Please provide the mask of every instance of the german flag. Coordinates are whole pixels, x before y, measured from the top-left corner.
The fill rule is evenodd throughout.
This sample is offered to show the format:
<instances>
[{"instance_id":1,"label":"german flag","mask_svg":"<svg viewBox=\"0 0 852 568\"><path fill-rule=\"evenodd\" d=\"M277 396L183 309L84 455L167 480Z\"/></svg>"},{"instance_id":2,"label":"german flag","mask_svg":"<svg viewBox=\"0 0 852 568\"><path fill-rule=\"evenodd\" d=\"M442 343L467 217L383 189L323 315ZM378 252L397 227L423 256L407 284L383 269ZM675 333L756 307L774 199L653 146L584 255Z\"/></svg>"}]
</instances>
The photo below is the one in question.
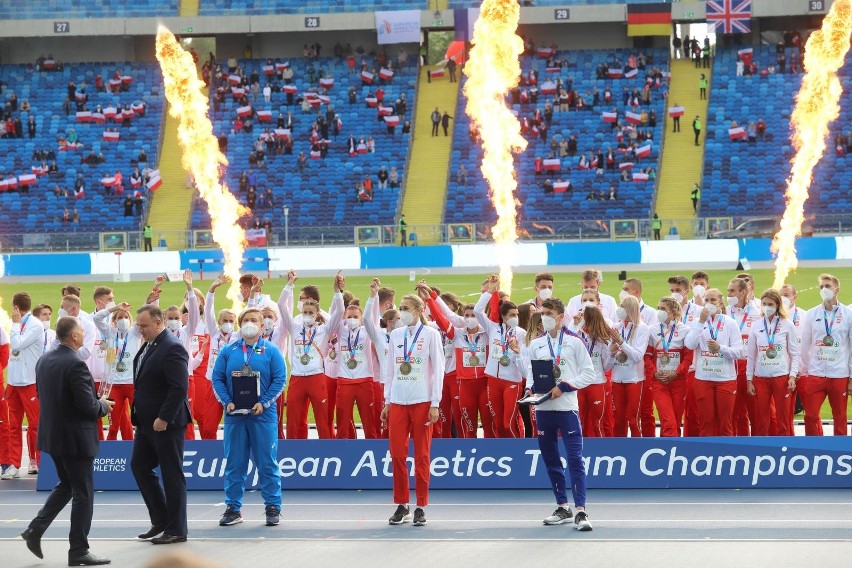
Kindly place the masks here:
<instances>
[{"instance_id":1,"label":"german flag","mask_svg":"<svg viewBox=\"0 0 852 568\"><path fill-rule=\"evenodd\" d=\"M627 12L628 36L670 36L672 32L671 3L652 3L650 4L627 4Z\"/></svg>"}]
</instances>

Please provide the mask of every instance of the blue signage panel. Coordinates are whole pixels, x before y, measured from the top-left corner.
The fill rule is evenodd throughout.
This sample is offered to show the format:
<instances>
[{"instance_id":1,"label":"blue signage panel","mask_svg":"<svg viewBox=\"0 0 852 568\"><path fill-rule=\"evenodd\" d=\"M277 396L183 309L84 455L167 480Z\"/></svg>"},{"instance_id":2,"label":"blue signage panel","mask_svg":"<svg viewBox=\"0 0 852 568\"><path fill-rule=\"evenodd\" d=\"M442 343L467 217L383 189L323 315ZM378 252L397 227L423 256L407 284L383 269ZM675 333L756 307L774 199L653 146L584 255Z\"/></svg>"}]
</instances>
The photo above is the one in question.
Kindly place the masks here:
<instances>
[{"instance_id":1,"label":"blue signage panel","mask_svg":"<svg viewBox=\"0 0 852 568\"><path fill-rule=\"evenodd\" d=\"M586 439L584 451L589 488L725 488L852 488L852 450L847 439L839 437L711 438ZM454 440L437 439L432 442L431 487L438 489L514 489L520 487L550 487L536 439L500 439ZM332 440L288 441L279 442L279 470L284 489L392 489L391 461L386 440ZM188 441L185 448L183 468L189 490L222 490L225 465L222 442L218 441ZM102 442L99 456L95 460L95 490L137 490L130 470L131 442ZM58 482L51 459L44 453L37 485L38 490L50 490ZM247 483L252 489L257 486L257 469L250 463Z\"/></svg>"}]
</instances>

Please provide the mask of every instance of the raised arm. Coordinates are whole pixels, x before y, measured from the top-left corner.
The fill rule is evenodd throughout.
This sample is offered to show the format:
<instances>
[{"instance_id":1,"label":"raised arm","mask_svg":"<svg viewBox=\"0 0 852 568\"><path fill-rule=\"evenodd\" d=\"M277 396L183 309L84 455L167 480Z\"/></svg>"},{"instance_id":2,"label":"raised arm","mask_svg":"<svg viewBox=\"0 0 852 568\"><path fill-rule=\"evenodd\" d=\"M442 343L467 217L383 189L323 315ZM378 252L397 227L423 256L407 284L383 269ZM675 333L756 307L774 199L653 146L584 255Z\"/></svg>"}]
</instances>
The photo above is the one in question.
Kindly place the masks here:
<instances>
[{"instance_id":1,"label":"raised arm","mask_svg":"<svg viewBox=\"0 0 852 568\"><path fill-rule=\"evenodd\" d=\"M486 332L494 329L497 324L489 319L488 315L485 313L485 309L491 300L493 295L496 294L497 290L498 280L496 275L492 275L486 284L487 288L483 293L479 300L474 307L474 313L480 325Z\"/></svg>"},{"instance_id":2,"label":"raised arm","mask_svg":"<svg viewBox=\"0 0 852 568\"><path fill-rule=\"evenodd\" d=\"M36 321L35 317L31 316L27 326L25 326L22 333L22 315L15 305L11 316L12 322L12 326L10 338L10 349L13 351L19 351L32 345L43 339L41 331L41 323ZM38 327L36 327L35 323L38 323Z\"/></svg>"},{"instance_id":3,"label":"raised arm","mask_svg":"<svg viewBox=\"0 0 852 568\"><path fill-rule=\"evenodd\" d=\"M364 325L368 336L377 349L377 355L379 354L378 348L384 349L384 338L378 325L379 317L378 294L378 290L381 284L379 280L374 278L371 283L370 296L367 301L364 310ZM379 360L384 364L380 355Z\"/></svg>"},{"instance_id":4,"label":"raised arm","mask_svg":"<svg viewBox=\"0 0 852 568\"><path fill-rule=\"evenodd\" d=\"M161 288L163 284L166 280L166 276L160 275L156 277L153 288L146 298L145 300L145 304L149 304L159 306L159 297L161 292Z\"/></svg>"},{"instance_id":5,"label":"raised arm","mask_svg":"<svg viewBox=\"0 0 852 568\"><path fill-rule=\"evenodd\" d=\"M281 294L278 301L279 310L282 321L282 326L289 334L292 330L294 323L292 312L294 283L299 279L296 271L291 269L288 274L288 282L282 290Z\"/></svg>"},{"instance_id":6,"label":"raised arm","mask_svg":"<svg viewBox=\"0 0 852 568\"><path fill-rule=\"evenodd\" d=\"M231 281L229 276L222 274L211 284L205 299L205 322L208 334L212 334L214 330L218 327L217 314L215 308L215 293L218 287Z\"/></svg>"},{"instance_id":7,"label":"raised arm","mask_svg":"<svg viewBox=\"0 0 852 568\"><path fill-rule=\"evenodd\" d=\"M329 332L334 332L338 330L342 322L345 309L344 306L342 293L345 288L345 278L339 271L334 280L334 293L331 306L331 310L327 324Z\"/></svg>"}]
</instances>

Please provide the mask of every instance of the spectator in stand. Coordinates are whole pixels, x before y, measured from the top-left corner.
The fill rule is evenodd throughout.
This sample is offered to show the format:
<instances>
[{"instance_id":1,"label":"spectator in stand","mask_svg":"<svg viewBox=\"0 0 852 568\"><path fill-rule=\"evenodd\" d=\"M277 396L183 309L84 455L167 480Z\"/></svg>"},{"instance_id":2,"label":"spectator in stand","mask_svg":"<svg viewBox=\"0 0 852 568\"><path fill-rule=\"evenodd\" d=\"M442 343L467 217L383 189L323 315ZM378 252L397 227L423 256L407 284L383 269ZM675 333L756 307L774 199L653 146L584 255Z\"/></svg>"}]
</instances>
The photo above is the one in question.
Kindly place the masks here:
<instances>
[{"instance_id":1,"label":"spectator in stand","mask_svg":"<svg viewBox=\"0 0 852 568\"><path fill-rule=\"evenodd\" d=\"M546 179L543 184L543 189L545 194L552 194L554 191L553 183L551 179Z\"/></svg>"},{"instance_id":2,"label":"spectator in stand","mask_svg":"<svg viewBox=\"0 0 852 568\"><path fill-rule=\"evenodd\" d=\"M459 167L457 175L458 184L462 186L466 186L467 182L467 170L462 163Z\"/></svg>"},{"instance_id":3,"label":"spectator in stand","mask_svg":"<svg viewBox=\"0 0 852 568\"><path fill-rule=\"evenodd\" d=\"M239 116L234 120L233 125L233 131L238 134L242 132L244 124L241 118Z\"/></svg>"},{"instance_id":4,"label":"spectator in stand","mask_svg":"<svg viewBox=\"0 0 852 568\"><path fill-rule=\"evenodd\" d=\"M147 163L148 159L147 154L144 149L142 150L141 150L136 160L140 163Z\"/></svg>"},{"instance_id":5,"label":"spectator in stand","mask_svg":"<svg viewBox=\"0 0 852 568\"><path fill-rule=\"evenodd\" d=\"M297 168L300 173L303 173L307 162L307 158L305 157L304 152L300 152L298 157L297 160Z\"/></svg>"},{"instance_id":6,"label":"spectator in stand","mask_svg":"<svg viewBox=\"0 0 852 568\"><path fill-rule=\"evenodd\" d=\"M747 130L747 134L748 142L755 143L757 139L757 131L755 123L752 120L748 125Z\"/></svg>"},{"instance_id":7,"label":"spectator in stand","mask_svg":"<svg viewBox=\"0 0 852 568\"><path fill-rule=\"evenodd\" d=\"M766 124L762 118L758 120L756 126L756 132L757 136L761 141L765 141L766 131Z\"/></svg>"},{"instance_id":8,"label":"spectator in stand","mask_svg":"<svg viewBox=\"0 0 852 568\"><path fill-rule=\"evenodd\" d=\"M34 116L30 115L28 119L27 129L28 133L30 139L34 138L36 134L36 125Z\"/></svg>"},{"instance_id":9,"label":"spectator in stand","mask_svg":"<svg viewBox=\"0 0 852 568\"><path fill-rule=\"evenodd\" d=\"M389 184L391 188L398 188L400 184L398 171L396 167L391 167L389 175Z\"/></svg>"},{"instance_id":10,"label":"spectator in stand","mask_svg":"<svg viewBox=\"0 0 852 568\"><path fill-rule=\"evenodd\" d=\"M389 176L385 166L381 166L379 172L377 173L378 185L378 189L387 189L388 178Z\"/></svg>"},{"instance_id":11,"label":"spectator in stand","mask_svg":"<svg viewBox=\"0 0 852 568\"><path fill-rule=\"evenodd\" d=\"M445 137L448 136L448 131L450 120L454 118L452 117L446 110L441 118L441 123L444 133ZM546 139L543 134L543 139Z\"/></svg>"},{"instance_id":12,"label":"spectator in stand","mask_svg":"<svg viewBox=\"0 0 852 568\"><path fill-rule=\"evenodd\" d=\"M80 220L80 217L78 212L76 208L74 208L72 216L72 223L79 224Z\"/></svg>"},{"instance_id":13,"label":"spectator in stand","mask_svg":"<svg viewBox=\"0 0 852 568\"><path fill-rule=\"evenodd\" d=\"M436 106L434 110L431 114L432 128L432 137L438 136L438 129L441 122L442 117L437 107Z\"/></svg>"},{"instance_id":14,"label":"spectator in stand","mask_svg":"<svg viewBox=\"0 0 852 568\"><path fill-rule=\"evenodd\" d=\"M254 210L256 206L256 202L257 198L256 191L254 186L250 186L246 198L246 203L249 209Z\"/></svg>"},{"instance_id":15,"label":"spectator in stand","mask_svg":"<svg viewBox=\"0 0 852 568\"><path fill-rule=\"evenodd\" d=\"M701 73L699 81L700 100L707 100L707 93L708 81L705 74Z\"/></svg>"},{"instance_id":16,"label":"spectator in stand","mask_svg":"<svg viewBox=\"0 0 852 568\"><path fill-rule=\"evenodd\" d=\"M410 134L411 130L411 124L409 120L405 120L403 124L402 133L405 134Z\"/></svg>"},{"instance_id":17,"label":"spectator in stand","mask_svg":"<svg viewBox=\"0 0 852 568\"><path fill-rule=\"evenodd\" d=\"M64 223L70 223L71 221L71 216L69 210L65 207L64 212L61 221Z\"/></svg>"},{"instance_id":18,"label":"spectator in stand","mask_svg":"<svg viewBox=\"0 0 852 568\"><path fill-rule=\"evenodd\" d=\"M144 198L141 192L137 192L134 199L135 211L136 216L141 217L143 213L144 207Z\"/></svg>"},{"instance_id":19,"label":"spectator in stand","mask_svg":"<svg viewBox=\"0 0 852 568\"><path fill-rule=\"evenodd\" d=\"M133 201L130 195L128 193L125 197L123 204L124 210L124 217L133 217Z\"/></svg>"}]
</instances>

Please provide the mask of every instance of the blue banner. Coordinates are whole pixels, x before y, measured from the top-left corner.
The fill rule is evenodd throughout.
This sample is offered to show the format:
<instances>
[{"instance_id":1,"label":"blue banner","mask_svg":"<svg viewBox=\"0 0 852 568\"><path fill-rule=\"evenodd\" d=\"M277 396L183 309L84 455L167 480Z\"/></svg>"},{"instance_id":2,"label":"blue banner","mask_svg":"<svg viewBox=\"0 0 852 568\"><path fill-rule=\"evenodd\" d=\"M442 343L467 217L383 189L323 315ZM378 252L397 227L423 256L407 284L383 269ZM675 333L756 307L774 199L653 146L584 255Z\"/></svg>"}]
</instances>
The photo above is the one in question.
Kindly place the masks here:
<instances>
[{"instance_id":1,"label":"blue banner","mask_svg":"<svg viewBox=\"0 0 852 568\"><path fill-rule=\"evenodd\" d=\"M852 449L846 437L658 438L637 439L617 438L585 440L584 453L588 488L666 488L683 489L706 488L852 488ZM437 439L432 442L431 487L437 489L504 489L550 487L536 439ZM284 489L392 489L391 461L386 440L284 440L279 443L279 469ZM191 441L186 443L183 468L189 490L222 490L225 465L222 441ZM130 468L131 442L102 442L95 463L94 490L137 490ZM58 482L52 462L47 454L43 454L37 485L38 490L50 490ZM250 462L247 486L256 489L258 480L256 468Z\"/></svg>"}]
</instances>

